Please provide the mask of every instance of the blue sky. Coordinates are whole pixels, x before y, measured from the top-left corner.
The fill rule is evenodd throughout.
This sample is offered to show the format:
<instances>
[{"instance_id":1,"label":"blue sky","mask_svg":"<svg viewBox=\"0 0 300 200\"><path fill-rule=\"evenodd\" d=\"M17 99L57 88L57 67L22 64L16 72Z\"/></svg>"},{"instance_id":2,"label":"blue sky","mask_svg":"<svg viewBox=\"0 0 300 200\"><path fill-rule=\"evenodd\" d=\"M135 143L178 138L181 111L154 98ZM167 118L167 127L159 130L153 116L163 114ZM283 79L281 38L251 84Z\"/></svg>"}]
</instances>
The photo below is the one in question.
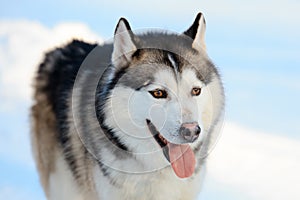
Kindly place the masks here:
<instances>
[{"instance_id":1,"label":"blue sky","mask_svg":"<svg viewBox=\"0 0 300 200\"><path fill-rule=\"evenodd\" d=\"M269 141L277 141L277 137L298 142L300 141L300 108L298 104L300 100L300 13L300 2L295 0L270 0L241 2L236 0L186 1L176 2L168 0L164 1L125 1L117 0L106 2L91 0L69 0L61 1L55 0L46 2L34 0L21 1L11 0L0 3L0 96L3 100L0 110L0 128L2 149L0 146L0 171L8 173L0 173L0 199L16 193L25 194L14 198L24 199L44 199L30 155L30 146L28 142L29 125L28 108L30 104L30 79L33 67L38 62L43 51L67 39L69 35L79 32L87 39L108 39L112 37L116 23L120 17L126 17L134 30L149 28L156 28L165 29L181 32L188 28L199 11L205 13L207 24L207 45L209 55L219 68L222 75L226 91L227 100L225 121L229 123L222 136L224 142L220 144L220 148L225 148L224 152L230 152L225 144L232 144L226 138L230 138L230 130L239 130L247 135L249 129L258 137L262 135L269 140L265 145L274 151L280 150L293 153L295 152L284 146ZM217 168L211 167L216 171L209 172L207 182L202 195L206 200L215 199L220 195L224 199L268 199L256 196L243 187L240 194L235 192L237 187L233 182L222 182L216 174L220 175ZM281 157L274 157L272 161L279 164ZM299 162L292 160L286 160L296 164L292 166L299 166ZM256 143L252 140L249 149L254 148ZM216 159L211 159L217 163L220 156L216 153ZM265 178L266 184L275 180ZM23 89L18 87L23 85L27 88ZM30 68L20 67L24 64ZM15 46L16 40L20 47ZM295 168L285 168L291 171ZM239 155L232 155L242 159ZM295 172L298 177L300 172Z\"/></svg>"}]
</instances>

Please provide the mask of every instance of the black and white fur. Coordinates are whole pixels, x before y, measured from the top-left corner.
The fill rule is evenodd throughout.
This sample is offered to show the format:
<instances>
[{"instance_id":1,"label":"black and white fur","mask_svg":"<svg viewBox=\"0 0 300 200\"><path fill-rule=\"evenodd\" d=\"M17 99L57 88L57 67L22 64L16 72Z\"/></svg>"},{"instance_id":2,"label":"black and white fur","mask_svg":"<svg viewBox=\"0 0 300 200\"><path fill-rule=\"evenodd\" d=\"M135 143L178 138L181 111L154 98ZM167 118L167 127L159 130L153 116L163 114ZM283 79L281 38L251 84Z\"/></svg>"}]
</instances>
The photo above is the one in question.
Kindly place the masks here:
<instances>
[{"instance_id":1,"label":"black and white fur","mask_svg":"<svg viewBox=\"0 0 300 200\"><path fill-rule=\"evenodd\" d=\"M136 35L132 32L128 22L122 17L116 28L113 44L96 45L75 40L64 46L47 53L43 62L39 67L35 81L35 102L32 108L32 141L35 158L40 177L47 199L54 200L77 199L103 200L166 199L196 199L203 177L205 158L220 127L224 101L223 88L218 71L207 55L205 43L205 21L203 15L199 13L191 27L181 34L151 32L141 35ZM160 146L152 135L147 124L151 119L152 124L166 140L181 144L187 143L179 134L180 124L187 122L197 122L201 128L201 133L197 140L189 144L193 150L196 157L196 168L194 173L191 177L182 179L177 177L174 173ZM159 88L163 88L168 91L168 99L154 99L148 92ZM97 64L87 71L82 67L84 59L93 54ZM97 79L96 75L103 71L103 76L96 83L96 87L89 93L89 83ZM190 89L196 86L201 88L201 94L198 98L190 96Z\"/></svg>"}]
</instances>

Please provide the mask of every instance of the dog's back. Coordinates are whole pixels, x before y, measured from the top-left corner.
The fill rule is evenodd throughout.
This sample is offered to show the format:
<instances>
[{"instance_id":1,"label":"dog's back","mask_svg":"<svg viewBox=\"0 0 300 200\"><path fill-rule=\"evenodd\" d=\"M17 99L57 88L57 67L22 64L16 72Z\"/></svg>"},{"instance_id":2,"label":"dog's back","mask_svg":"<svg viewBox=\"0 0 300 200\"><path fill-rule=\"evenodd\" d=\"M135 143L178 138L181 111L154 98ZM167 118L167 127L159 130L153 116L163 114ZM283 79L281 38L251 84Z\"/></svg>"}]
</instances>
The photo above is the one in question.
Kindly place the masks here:
<instances>
[{"instance_id":1,"label":"dog's back","mask_svg":"<svg viewBox=\"0 0 300 200\"><path fill-rule=\"evenodd\" d=\"M63 47L54 50L47 53L43 61L40 65L37 72L34 85L35 90L34 99L35 103L32 107L32 142L34 155L40 175L41 182L48 197L50 197L50 191L51 174L58 170L57 167L58 162L66 161L66 168L73 166L75 167L75 158L72 157L73 153L72 145L70 144L67 118L69 106L68 104L70 92L71 93L78 70L83 60L96 45L94 44L89 44L76 40L74 40Z\"/></svg>"}]
</instances>

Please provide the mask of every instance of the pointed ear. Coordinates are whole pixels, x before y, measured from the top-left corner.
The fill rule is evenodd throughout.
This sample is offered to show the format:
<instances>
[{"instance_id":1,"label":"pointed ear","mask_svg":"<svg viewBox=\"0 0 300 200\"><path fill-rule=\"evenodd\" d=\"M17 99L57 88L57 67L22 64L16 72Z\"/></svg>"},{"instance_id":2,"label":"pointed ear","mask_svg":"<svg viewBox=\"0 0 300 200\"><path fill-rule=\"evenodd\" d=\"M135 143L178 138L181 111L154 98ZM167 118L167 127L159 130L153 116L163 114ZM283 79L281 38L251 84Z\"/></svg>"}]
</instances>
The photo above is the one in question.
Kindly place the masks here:
<instances>
[{"instance_id":1,"label":"pointed ear","mask_svg":"<svg viewBox=\"0 0 300 200\"><path fill-rule=\"evenodd\" d=\"M198 13L198 14L194 22L188 30L183 33L193 39L192 47L197 50L199 51L202 49L206 50L205 37L206 24L205 19L202 13Z\"/></svg>"},{"instance_id":2,"label":"pointed ear","mask_svg":"<svg viewBox=\"0 0 300 200\"><path fill-rule=\"evenodd\" d=\"M115 30L114 40L112 58L112 62L115 67L122 67L126 65L131 61L132 57L132 56L137 49L133 39L134 37L129 24L127 20L125 18L121 18L118 23Z\"/></svg>"}]
</instances>

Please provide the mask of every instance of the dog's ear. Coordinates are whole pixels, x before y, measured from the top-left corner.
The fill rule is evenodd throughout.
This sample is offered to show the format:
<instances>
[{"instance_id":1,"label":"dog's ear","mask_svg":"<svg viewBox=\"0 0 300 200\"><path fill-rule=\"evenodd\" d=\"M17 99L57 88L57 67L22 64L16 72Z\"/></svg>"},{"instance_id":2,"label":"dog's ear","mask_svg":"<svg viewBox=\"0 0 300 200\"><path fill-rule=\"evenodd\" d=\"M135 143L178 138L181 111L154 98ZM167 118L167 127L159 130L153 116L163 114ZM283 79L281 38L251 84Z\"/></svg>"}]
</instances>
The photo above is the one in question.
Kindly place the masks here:
<instances>
[{"instance_id":1,"label":"dog's ear","mask_svg":"<svg viewBox=\"0 0 300 200\"><path fill-rule=\"evenodd\" d=\"M126 65L131 61L132 57L132 56L137 49L135 44L134 41L134 35L131 30L130 26L128 22L125 18L121 18L118 23L115 30L114 39L113 49L112 58L112 62L115 67L122 67Z\"/></svg>"},{"instance_id":2,"label":"dog's ear","mask_svg":"<svg viewBox=\"0 0 300 200\"><path fill-rule=\"evenodd\" d=\"M189 29L184 32L184 34L192 38L193 40L192 47L197 50L200 51L201 49L206 50L205 37L206 24L205 19L202 13L198 13L194 22Z\"/></svg>"}]
</instances>

